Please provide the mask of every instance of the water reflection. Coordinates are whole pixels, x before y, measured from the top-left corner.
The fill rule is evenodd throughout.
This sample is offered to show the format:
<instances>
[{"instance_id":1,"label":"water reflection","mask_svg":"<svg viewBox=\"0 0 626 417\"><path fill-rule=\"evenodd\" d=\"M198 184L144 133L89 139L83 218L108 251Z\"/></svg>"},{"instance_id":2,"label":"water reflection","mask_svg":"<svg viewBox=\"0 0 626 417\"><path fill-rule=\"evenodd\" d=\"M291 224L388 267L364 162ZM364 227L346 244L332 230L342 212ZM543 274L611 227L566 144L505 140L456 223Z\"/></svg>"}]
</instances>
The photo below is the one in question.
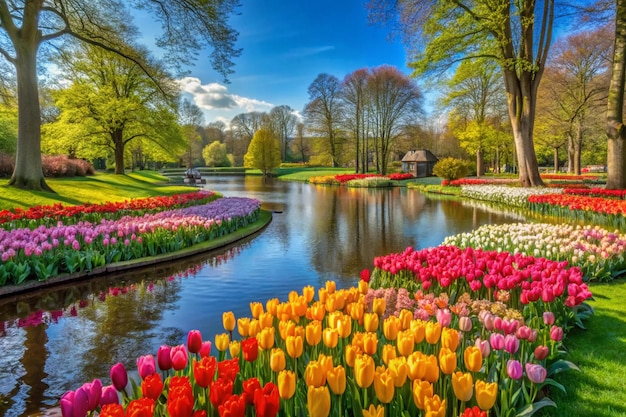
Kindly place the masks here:
<instances>
[{"instance_id":1,"label":"water reflection","mask_svg":"<svg viewBox=\"0 0 626 417\"><path fill-rule=\"evenodd\" d=\"M209 178L206 188L231 196L247 196L259 199L265 209L276 211L268 228L259 234L222 250L173 263L56 288L0 300L0 416L25 416L47 414L66 390L75 389L82 383L99 377L107 384L111 364L122 362L130 369L135 368L135 359L143 354L155 353L161 344L183 344L190 329L199 329L208 340L221 331L221 313L231 309L236 316L249 315L249 303L276 297L284 300L291 289L299 290L306 285L322 286L327 279L337 280L340 288L356 283L361 269L372 268L374 257L402 251L408 246L421 248L439 245L446 236L469 231L483 224L519 221L519 217L481 207L471 207L455 198L432 198L405 188L379 189L356 189L276 181L265 183L254 177L220 177Z\"/></svg>"}]
</instances>

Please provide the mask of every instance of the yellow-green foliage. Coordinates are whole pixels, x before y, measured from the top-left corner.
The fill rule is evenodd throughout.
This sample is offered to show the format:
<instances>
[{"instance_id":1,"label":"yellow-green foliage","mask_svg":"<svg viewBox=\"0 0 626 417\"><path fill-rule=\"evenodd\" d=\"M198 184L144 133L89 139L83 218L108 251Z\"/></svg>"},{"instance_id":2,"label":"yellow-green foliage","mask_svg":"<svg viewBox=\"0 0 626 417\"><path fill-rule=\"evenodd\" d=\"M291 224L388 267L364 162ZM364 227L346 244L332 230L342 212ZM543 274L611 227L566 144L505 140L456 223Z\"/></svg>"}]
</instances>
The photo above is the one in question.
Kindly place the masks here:
<instances>
[{"instance_id":1,"label":"yellow-green foliage","mask_svg":"<svg viewBox=\"0 0 626 417\"><path fill-rule=\"evenodd\" d=\"M451 181L457 179L465 177L469 172L469 162L456 158L448 157L442 159L437 162L433 168L433 174L445 180Z\"/></svg>"},{"instance_id":2,"label":"yellow-green foliage","mask_svg":"<svg viewBox=\"0 0 626 417\"><path fill-rule=\"evenodd\" d=\"M262 171L264 176L268 174L268 172L280 166L281 162L280 148L278 141L270 130L266 128L261 128L255 133L253 138L244 157L244 166L247 168L256 168Z\"/></svg>"}]
</instances>

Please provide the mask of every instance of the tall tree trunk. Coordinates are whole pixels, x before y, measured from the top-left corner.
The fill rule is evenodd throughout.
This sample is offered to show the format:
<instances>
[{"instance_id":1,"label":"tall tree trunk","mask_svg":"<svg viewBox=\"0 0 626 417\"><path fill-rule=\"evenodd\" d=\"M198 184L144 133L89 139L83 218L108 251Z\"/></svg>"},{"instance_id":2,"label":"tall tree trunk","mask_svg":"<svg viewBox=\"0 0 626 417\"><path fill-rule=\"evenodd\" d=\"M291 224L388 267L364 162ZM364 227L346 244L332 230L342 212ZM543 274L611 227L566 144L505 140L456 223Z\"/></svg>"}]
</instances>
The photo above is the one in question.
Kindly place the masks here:
<instances>
[{"instance_id":1,"label":"tall tree trunk","mask_svg":"<svg viewBox=\"0 0 626 417\"><path fill-rule=\"evenodd\" d=\"M483 153L482 149L478 149L476 153L476 166L477 176L479 177L484 175L484 168Z\"/></svg>"},{"instance_id":2,"label":"tall tree trunk","mask_svg":"<svg viewBox=\"0 0 626 417\"><path fill-rule=\"evenodd\" d=\"M553 150L553 168L555 173L558 173L559 171L559 149L558 147L554 147Z\"/></svg>"},{"instance_id":3,"label":"tall tree trunk","mask_svg":"<svg viewBox=\"0 0 626 417\"><path fill-rule=\"evenodd\" d=\"M582 149L583 133L583 129L582 122L579 122L577 128L576 137L574 145L574 175L581 175L581 157Z\"/></svg>"},{"instance_id":4,"label":"tall tree trunk","mask_svg":"<svg viewBox=\"0 0 626 417\"><path fill-rule=\"evenodd\" d=\"M607 135L608 139L607 154L607 189L626 189L626 147L624 143L626 139L626 133L623 123L623 104L624 98L626 54L626 0L617 0L616 23L616 29L611 83L609 88L607 112Z\"/></svg>"},{"instance_id":5,"label":"tall tree trunk","mask_svg":"<svg viewBox=\"0 0 626 417\"><path fill-rule=\"evenodd\" d=\"M112 137L112 140L115 145L114 155L115 157L115 167L114 174L122 175L125 174L124 161L125 143L123 139L123 129L116 129L111 133Z\"/></svg>"},{"instance_id":6,"label":"tall tree trunk","mask_svg":"<svg viewBox=\"0 0 626 417\"><path fill-rule=\"evenodd\" d=\"M571 129L568 134L567 154L568 156L568 165L567 172L569 173L573 173L574 171L574 161L575 157L574 144L574 137L571 132Z\"/></svg>"},{"instance_id":7,"label":"tall tree trunk","mask_svg":"<svg viewBox=\"0 0 626 417\"><path fill-rule=\"evenodd\" d=\"M25 39L16 46L16 58L15 65L17 77L18 111L18 134L15 169L8 184L22 189L35 190L53 191L47 184L44 178L42 166L40 120L41 115L38 91L38 84L36 63L37 49L37 41Z\"/></svg>"}]
</instances>

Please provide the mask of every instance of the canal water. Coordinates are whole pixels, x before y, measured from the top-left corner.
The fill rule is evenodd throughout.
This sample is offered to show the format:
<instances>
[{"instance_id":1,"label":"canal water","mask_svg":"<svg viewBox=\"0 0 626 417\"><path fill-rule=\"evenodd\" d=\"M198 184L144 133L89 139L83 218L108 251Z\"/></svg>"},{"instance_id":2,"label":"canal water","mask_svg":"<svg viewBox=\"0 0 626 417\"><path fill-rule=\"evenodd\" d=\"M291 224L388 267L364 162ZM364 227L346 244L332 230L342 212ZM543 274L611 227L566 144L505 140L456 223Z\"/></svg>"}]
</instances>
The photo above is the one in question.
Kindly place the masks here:
<instances>
[{"instance_id":1,"label":"canal water","mask_svg":"<svg viewBox=\"0 0 626 417\"><path fill-rule=\"evenodd\" d=\"M263 208L274 212L272 222L263 231L231 246L180 261L122 274L93 279L79 285L75 284L43 290L33 294L0 299L0 416L22 417L27 416L58 415L58 399L65 391L77 389L82 383L98 378L108 385L110 366L121 361L129 369L136 369L135 359L142 355L155 354L161 344L177 345L185 343L188 330L199 329L205 340L214 340L214 334L223 332L221 318L223 311L233 311L237 317L250 316L249 304L253 301L264 302L271 298L286 299L290 290L300 291L305 285L322 286L328 280L336 280L338 289L356 284L361 270L373 268L374 257L402 251L407 247L425 248L439 245L446 236L469 231L482 225L525 221L520 216L448 197L431 197L407 188L370 189L324 186L274 180L263 182L260 177L216 176L208 178L205 188L230 196L244 196L259 199Z\"/></svg>"}]
</instances>

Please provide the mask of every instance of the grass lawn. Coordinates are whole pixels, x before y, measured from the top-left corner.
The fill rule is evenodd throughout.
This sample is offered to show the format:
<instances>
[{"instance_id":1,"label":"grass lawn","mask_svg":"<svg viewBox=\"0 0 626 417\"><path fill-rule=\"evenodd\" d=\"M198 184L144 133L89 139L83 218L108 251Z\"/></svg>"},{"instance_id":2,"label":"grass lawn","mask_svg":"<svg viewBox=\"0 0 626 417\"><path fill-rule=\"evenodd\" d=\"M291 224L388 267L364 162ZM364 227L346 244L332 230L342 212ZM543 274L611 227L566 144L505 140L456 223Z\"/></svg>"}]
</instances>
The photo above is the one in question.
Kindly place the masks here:
<instances>
[{"instance_id":1,"label":"grass lawn","mask_svg":"<svg viewBox=\"0 0 626 417\"><path fill-rule=\"evenodd\" d=\"M51 205L59 202L65 205L77 205L89 202L97 204L109 201L122 201L130 199L189 192L197 190L197 188L183 185L167 185L168 178L153 171L143 171L119 175L104 173L97 173L93 176L65 178L46 178L48 184L56 193L25 191L6 186L8 179L0 180L0 209L25 208L40 205Z\"/></svg>"}]
</instances>

